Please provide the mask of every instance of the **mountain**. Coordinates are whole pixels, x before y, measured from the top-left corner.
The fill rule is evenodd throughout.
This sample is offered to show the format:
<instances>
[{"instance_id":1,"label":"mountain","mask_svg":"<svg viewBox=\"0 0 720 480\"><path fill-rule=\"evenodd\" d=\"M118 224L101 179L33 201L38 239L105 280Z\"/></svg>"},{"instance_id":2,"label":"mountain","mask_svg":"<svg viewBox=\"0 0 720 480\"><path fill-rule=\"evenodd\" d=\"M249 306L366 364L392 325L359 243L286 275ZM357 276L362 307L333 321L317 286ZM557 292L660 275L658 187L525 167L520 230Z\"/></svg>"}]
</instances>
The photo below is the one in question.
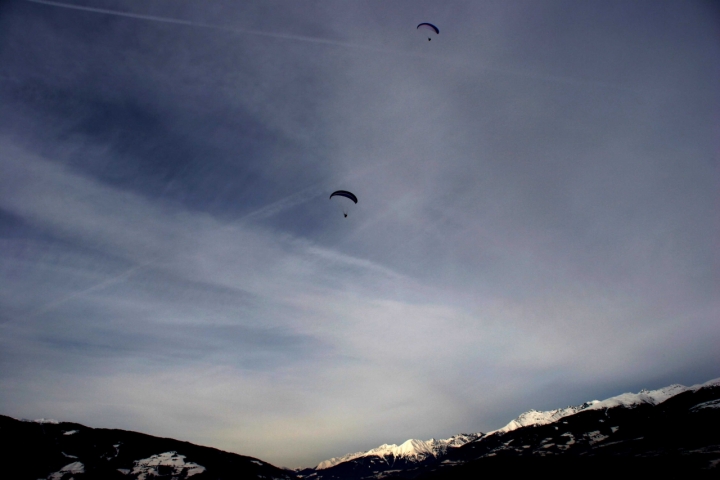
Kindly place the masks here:
<instances>
[{"instance_id":1,"label":"mountain","mask_svg":"<svg viewBox=\"0 0 720 480\"><path fill-rule=\"evenodd\" d=\"M522 414L502 428L494 431L488 432L487 435L512 431L522 427L542 425L553 423L563 418L577 413L584 410L596 410L617 407L631 408L643 404L656 405L680 393L696 390L706 386L712 386L720 382L720 378L692 387L687 387L677 384L651 391L643 390L638 393L625 393L602 401L594 400L578 406L569 406L564 408L548 411L542 411L531 410Z\"/></svg>"},{"instance_id":2,"label":"mountain","mask_svg":"<svg viewBox=\"0 0 720 480\"><path fill-rule=\"evenodd\" d=\"M279 468L257 459L180 441L121 430L89 428L79 424L42 419L27 422L0 415L0 477L15 480L110 480L193 479L359 480L382 479L454 480L493 475L540 475L598 477L716 478L720 472L720 378L694 387L675 385L656 390L622 394L602 401L594 400L583 404L554 410L525 412L500 429L486 433L462 434L440 440L409 440L399 445L386 445L320 462L316 467L293 471Z\"/></svg>"},{"instance_id":3,"label":"mountain","mask_svg":"<svg viewBox=\"0 0 720 480\"><path fill-rule=\"evenodd\" d=\"M257 459L171 439L163 438L122 430L91 428L79 424L59 422L52 420L21 421L5 416L0 416L0 436L3 445L0 449L0 477L12 480L34 480L38 479L57 480L112 480L187 479L198 480L240 478L244 479L291 480L297 478L294 472L281 469Z\"/></svg>"},{"instance_id":4,"label":"mountain","mask_svg":"<svg viewBox=\"0 0 720 480\"><path fill-rule=\"evenodd\" d=\"M459 434L447 439L438 440L432 439L427 441L411 439L398 446L385 444L365 452L354 453L324 461L319 464L313 469L305 469L297 471L300 476L312 479L317 478L363 478L369 475L386 474L423 466L434 465L447 455L448 450L455 448L480 438L483 434Z\"/></svg>"},{"instance_id":5,"label":"mountain","mask_svg":"<svg viewBox=\"0 0 720 480\"><path fill-rule=\"evenodd\" d=\"M699 476L717 474L720 469L720 378L694 387L675 385L656 390L622 394L602 401L595 400L578 405L549 411L531 411L523 413L502 428L491 432L457 436L446 440L409 440L400 446L386 445L364 452L351 454L321 462L316 468L299 470L298 475L310 480L355 480L389 478L451 479L509 472L535 474L542 471L555 474L560 471L605 474L657 473Z\"/></svg>"},{"instance_id":6,"label":"mountain","mask_svg":"<svg viewBox=\"0 0 720 480\"><path fill-rule=\"evenodd\" d=\"M349 454L342 457L332 459L321 462L315 469L320 470L329 468L341 463L363 457L377 457L398 459L401 458L416 462L421 462L429 458L438 458L446 454L448 448L458 447L464 444L477 439L483 434L460 434L444 440L437 440L431 439L427 441L412 439L408 440L399 446L394 444L390 445L386 444L368 451Z\"/></svg>"}]
</instances>

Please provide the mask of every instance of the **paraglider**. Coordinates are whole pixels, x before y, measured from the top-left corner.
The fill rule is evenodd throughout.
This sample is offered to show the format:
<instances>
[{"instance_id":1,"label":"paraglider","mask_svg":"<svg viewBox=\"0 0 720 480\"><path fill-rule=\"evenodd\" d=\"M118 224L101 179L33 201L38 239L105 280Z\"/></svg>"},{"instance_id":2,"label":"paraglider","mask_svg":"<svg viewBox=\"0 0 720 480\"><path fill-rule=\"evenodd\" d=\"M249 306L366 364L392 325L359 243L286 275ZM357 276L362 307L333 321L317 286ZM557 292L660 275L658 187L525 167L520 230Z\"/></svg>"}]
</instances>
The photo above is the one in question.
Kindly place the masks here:
<instances>
[{"instance_id":1,"label":"paraglider","mask_svg":"<svg viewBox=\"0 0 720 480\"><path fill-rule=\"evenodd\" d=\"M356 196L352 193L348 191L343 190L339 190L332 193L329 198L331 199L334 197L340 197L341 202L348 202L342 199L348 199L357 205L358 201ZM347 207L349 203L341 203L343 210L344 217L347 218L348 214Z\"/></svg>"},{"instance_id":2,"label":"paraglider","mask_svg":"<svg viewBox=\"0 0 720 480\"><path fill-rule=\"evenodd\" d=\"M439 35L439 29L434 25L430 23L421 23L417 26L417 30L422 30L427 31L429 35L432 33ZM431 41L431 37L429 36L428 41Z\"/></svg>"}]
</instances>

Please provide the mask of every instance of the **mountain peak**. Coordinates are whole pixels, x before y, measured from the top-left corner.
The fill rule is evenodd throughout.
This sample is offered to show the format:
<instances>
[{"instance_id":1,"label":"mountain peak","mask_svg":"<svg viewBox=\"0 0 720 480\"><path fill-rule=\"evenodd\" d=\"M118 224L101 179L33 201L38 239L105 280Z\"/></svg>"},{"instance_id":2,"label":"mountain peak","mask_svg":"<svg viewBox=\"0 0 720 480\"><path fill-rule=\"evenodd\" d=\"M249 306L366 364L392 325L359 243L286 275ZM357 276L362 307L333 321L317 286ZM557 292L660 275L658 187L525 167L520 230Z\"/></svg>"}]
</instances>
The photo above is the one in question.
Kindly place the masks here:
<instances>
[{"instance_id":1,"label":"mountain peak","mask_svg":"<svg viewBox=\"0 0 720 480\"><path fill-rule=\"evenodd\" d=\"M521 414L506 425L500 429L489 432L487 435L499 433L504 433L528 426L535 425L544 425L555 422L562 418L579 412L586 409L591 408L601 402L595 400L576 406L570 406L563 408L547 411L539 411L532 409Z\"/></svg>"},{"instance_id":2,"label":"mountain peak","mask_svg":"<svg viewBox=\"0 0 720 480\"><path fill-rule=\"evenodd\" d=\"M329 468L339 464L359 458L372 456L383 457L401 458L413 461L421 461L429 457L437 457L446 453L448 448L456 448L481 437L485 434L479 433L474 434L459 434L446 439L436 440L432 438L426 441L415 439L409 439L399 445L393 444L385 444L367 451L354 453L339 457L332 458L319 463L314 469L321 470Z\"/></svg>"}]
</instances>

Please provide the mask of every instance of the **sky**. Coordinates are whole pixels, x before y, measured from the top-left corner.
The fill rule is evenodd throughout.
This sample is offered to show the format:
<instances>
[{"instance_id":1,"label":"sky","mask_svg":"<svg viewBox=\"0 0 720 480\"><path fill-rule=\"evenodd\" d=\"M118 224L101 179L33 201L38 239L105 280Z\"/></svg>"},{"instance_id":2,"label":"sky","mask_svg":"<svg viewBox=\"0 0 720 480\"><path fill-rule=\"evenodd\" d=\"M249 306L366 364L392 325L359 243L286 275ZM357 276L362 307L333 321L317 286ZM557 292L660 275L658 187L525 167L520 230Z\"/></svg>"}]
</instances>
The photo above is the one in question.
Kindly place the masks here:
<instances>
[{"instance_id":1,"label":"sky","mask_svg":"<svg viewBox=\"0 0 720 480\"><path fill-rule=\"evenodd\" d=\"M47 418L175 438L255 457L279 466L308 467L332 457L392 443L498 429L527 409L549 409L675 383L690 385L720 377L720 55L720 8L712 1L311 1L69 0L61 2L13 0L0 3L0 414L21 418ZM346 218L331 192L341 188L358 195ZM415 25L432 21L441 32L430 40Z\"/></svg>"}]
</instances>

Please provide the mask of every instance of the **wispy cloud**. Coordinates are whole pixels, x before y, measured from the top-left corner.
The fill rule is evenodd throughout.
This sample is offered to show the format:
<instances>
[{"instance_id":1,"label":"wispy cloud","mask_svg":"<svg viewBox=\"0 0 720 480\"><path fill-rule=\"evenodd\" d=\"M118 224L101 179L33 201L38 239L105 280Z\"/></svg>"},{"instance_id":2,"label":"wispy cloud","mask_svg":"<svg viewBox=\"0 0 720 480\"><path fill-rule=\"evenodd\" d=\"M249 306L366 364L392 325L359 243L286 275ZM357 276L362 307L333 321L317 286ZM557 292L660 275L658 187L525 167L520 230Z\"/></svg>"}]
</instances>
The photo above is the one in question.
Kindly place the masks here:
<instances>
[{"instance_id":1,"label":"wispy cloud","mask_svg":"<svg viewBox=\"0 0 720 480\"><path fill-rule=\"evenodd\" d=\"M324 191L319 184L315 184L300 191L287 196L249 213L242 218L242 220L258 220L268 218L291 208L295 208L299 205L312 199L323 195Z\"/></svg>"},{"instance_id":2,"label":"wispy cloud","mask_svg":"<svg viewBox=\"0 0 720 480\"><path fill-rule=\"evenodd\" d=\"M47 0L23 0L27 2L61 8L80 11L148 21L201 28L218 30L240 34L293 41L307 42L337 47L343 47L379 51L383 51L383 49L365 45L307 36L282 33L277 33L241 28L226 26L173 18L108 9Z\"/></svg>"}]
</instances>

